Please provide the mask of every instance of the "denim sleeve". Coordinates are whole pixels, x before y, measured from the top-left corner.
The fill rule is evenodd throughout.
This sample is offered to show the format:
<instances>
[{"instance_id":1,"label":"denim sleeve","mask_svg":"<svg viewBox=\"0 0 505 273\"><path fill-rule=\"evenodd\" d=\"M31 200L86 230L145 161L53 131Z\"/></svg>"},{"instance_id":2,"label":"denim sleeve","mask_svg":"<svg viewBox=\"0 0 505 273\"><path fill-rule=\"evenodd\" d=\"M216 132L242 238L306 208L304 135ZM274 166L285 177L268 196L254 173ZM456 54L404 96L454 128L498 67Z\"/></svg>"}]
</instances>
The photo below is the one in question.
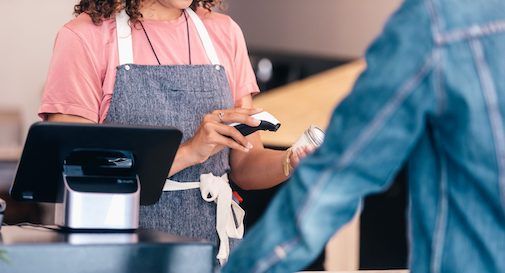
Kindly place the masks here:
<instances>
[{"instance_id":1,"label":"denim sleeve","mask_svg":"<svg viewBox=\"0 0 505 273\"><path fill-rule=\"evenodd\" d=\"M407 1L400 10L391 18L383 33L366 53L367 69L360 77L351 93L334 112L323 145L312 155L305 159L287 183L273 200L267 212L232 254L222 272L294 272L301 269L317 256L334 233L354 216L364 195L385 189L405 160L421 135L429 112L437 108L437 100L433 90L436 58L433 49L430 22L424 6L418 3L423 1Z\"/></svg>"}]
</instances>

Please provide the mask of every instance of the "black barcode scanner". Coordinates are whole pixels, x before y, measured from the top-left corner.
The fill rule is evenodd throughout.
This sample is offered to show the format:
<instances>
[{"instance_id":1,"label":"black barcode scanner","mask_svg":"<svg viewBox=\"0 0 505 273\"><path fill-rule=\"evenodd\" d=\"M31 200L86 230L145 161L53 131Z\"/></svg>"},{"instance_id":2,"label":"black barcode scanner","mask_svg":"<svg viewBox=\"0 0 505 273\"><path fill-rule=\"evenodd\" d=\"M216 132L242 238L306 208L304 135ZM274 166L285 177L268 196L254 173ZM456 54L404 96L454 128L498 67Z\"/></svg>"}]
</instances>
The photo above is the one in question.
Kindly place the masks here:
<instances>
[{"instance_id":1,"label":"black barcode scanner","mask_svg":"<svg viewBox=\"0 0 505 273\"><path fill-rule=\"evenodd\" d=\"M280 123L274 116L269 113L265 111L258 113L251 116L252 117L261 121L260 125L256 127L252 127L248 125L240 123L236 123L228 124L231 126L235 127L242 135L246 136L255 132L259 130L271 131L275 132L276 131L280 128L281 124Z\"/></svg>"}]
</instances>

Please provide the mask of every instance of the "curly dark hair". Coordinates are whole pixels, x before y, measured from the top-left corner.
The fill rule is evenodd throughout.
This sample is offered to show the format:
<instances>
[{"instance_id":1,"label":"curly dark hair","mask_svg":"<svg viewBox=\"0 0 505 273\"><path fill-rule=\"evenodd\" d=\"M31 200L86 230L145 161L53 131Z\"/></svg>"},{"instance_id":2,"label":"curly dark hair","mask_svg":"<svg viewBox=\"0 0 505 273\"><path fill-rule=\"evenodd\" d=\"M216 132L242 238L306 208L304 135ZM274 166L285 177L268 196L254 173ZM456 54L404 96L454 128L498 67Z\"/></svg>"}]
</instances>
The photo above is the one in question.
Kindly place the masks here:
<instances>
[{"instance_id":1,"label":"curly dark hair","mask_svg":"<svg viewBox=\"0 0 505 273\"><path fill-rule=\"evenodd\" d=\"M115 14L123 9L125 9L127 13L130 17L130 21L134 24L138 22L142 16L140 9L142 0L80 0L79 4L74 6L74 13L77 15L84 13L89 14L93 22L97 25L101 24L103 20L109 19L115 15ZM194 11L198 7L202 7L209 10L215 6L221 6L223 0L193 0L191 6Z\"/></svg>"}]
</instances>

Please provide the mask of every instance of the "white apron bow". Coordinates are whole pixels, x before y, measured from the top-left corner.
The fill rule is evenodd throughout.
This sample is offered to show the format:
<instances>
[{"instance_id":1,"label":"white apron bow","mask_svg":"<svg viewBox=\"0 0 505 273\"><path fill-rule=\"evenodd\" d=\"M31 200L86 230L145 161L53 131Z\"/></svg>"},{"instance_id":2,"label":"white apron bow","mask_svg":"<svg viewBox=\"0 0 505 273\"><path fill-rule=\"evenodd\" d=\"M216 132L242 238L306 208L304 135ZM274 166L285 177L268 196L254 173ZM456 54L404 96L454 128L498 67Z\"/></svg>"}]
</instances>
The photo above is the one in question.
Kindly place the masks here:
<instances>
[{"instance_id":1,"label":"white apron bow","mask_svg":"<svg viewBox=\"0 0 505 273\"><path fill-rule=\"evenodd\" d=\"M242 239L244 232L243 220L245 213L243 209L232 199L232 191L226 174L220 177L215 176L209 173L200 175L200 182L187 182L183 183L174 181L167 179L163 191L174 191L194 189L200 188L202 198L208 202L214 202L217 204L216 229L220 242L217 258L222 266L227 261L230 251L229 238Z\"/></svg>"}]
</instances>

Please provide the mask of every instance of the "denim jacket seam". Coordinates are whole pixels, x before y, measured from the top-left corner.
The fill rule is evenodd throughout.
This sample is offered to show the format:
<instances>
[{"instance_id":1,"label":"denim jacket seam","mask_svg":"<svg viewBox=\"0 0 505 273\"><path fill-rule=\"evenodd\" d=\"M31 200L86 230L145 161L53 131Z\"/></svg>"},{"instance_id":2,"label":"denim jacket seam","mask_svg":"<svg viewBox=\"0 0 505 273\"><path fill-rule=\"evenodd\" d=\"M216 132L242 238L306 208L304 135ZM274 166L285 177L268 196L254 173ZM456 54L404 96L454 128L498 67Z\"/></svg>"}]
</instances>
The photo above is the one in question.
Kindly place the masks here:
<instances>
[{"instance_id":1,"label":"denim jacket seam","mask_svg":"<svg viewBox=\"0 0 505 273\"><path fill-rule=\"evenodd\" d=\"M438 45L443 45L461 41L469 40L483 37L505 32L505 20L498 20L489 23L480 25L476 24L471 26L459 29L448 31L439 35L436 41Z\"/></svg>"},{"instance_id":2,"label":"denim jacket seam","mask_svg":"<svg viewBox=\"0 0 505 273\"><path fill-rule=\"evenodd\" d=\"M483 96L486 104L487 115L491 126L492 136L496 152L495 155L497 163L500 196L502 207L502 212L505 217L505 177L504 179L505 171L505 130L503 126L503 120L500 112L499 105L492 103L498 101L496 88L487 62L485 58L481 42L477 39L474 39L469 42L476 67L475 68L479 78Z\"/></svg>"},{"instance_id":3,"label":"denim jacket seam","mask_svg":"<svg viewBox=\"0 0 505 273\"><path fill-rule=\"evenodd\" d=\"M261 259L256 263L250 273L262 273L266 271L277 263L283 260L289 252L291 252L300 242L300 237L295 237L291 239L284 242L280 244L271 252L265 258ZM280 255L281 250L283 254Z\"/></svg>"},{"instance_id":4,"label":"denim jacket seam","mask_svg":"<svg viewBox=\"0 0 505 273\"><path fill-rule=\"evenodd\" d=\"M437 11L433 0L425 0L424 3L427 10L430 18L432 34L432 38L435 44L439 45L443 39L442 34L442 28L444 24L443 19L441 16L439 16Z\"/></svg>"},{"instance_id":5,"label":"denim jacket seam","mask_svg":"<svg viewBox=\"0 0 505 273\"><path fill-rule=\"evenodd\" d=\"M447 94L443 84L442 53L442 49L438 46L433 50L434 58L434 87L437 107L435 113L438 117L442 115L446 109L447 105Z\"/></svg>"},{"instance_id":6,"label":"denim jacket seam","mask_svg":"<svg viewBox=\"0 0 505 273\"><path fill-rule=\"evenodd\" d=\"M320 195L320 193L331 179L332 171L331 169L326 169L322 174L319 179L315 182L313 187L310 188L307 195L308 197L302 205L301 209L296 213L296 222L298 227L300 228L302 227L306 212L310 209L311 205L314 204Z\"/></svg>"},{"instance_id":7,"label":"denim jacket seam","mask_svg":"<svg viewBox=\"0 0 505 273\"><path fill-rule=\"evenodd\" d=\"M440 155L440 163L441 167L440 174L440 183L439 187L440 192L438 202L439 206L438 213L435 224L434 235L433 233L432 249L431 253L432 253L430 268L431 273L440 273L441 269L444 243L446 231L448 211L447 186L447 174L445 158L443 155Z\"/></svg>"},{"instance_id":8,"label":"denim jacket seam","mask_svg":"<svg viewBox=\"0 0 505 273\"><path fill-rule=\"evenodd\" d=\"M433 0L426 0L424 2L430 18L433 39L436 45L440 46L460 41L492 35L493 34L505 32L505 20L498 20L483 24L477 24L464 28L452 30L443 30L445 23L442 16L438 15L437 9Z\"/></svg>"}]
</instances>

